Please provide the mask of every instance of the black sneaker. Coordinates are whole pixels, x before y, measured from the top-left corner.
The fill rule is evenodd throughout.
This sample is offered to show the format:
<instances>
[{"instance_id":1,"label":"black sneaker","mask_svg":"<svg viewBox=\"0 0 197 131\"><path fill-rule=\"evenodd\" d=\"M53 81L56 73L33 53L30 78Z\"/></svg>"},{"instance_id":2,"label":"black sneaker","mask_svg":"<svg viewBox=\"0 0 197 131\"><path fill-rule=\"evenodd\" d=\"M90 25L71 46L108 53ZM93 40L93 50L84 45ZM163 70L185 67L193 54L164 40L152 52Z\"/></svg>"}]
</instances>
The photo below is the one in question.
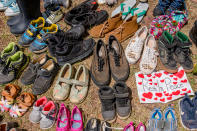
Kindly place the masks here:
<instances>
[{"instance_id":1,"label":"black sneaker","mask_svg":"<svg viewBox=\"0 0 197 131\"><path fill-rule=\"evenodd\" d=\"M72 25L71 21L72 21L74 17L81 15L85 13L87 13L93 10L96 10L98 6L98 2L97 4L96 0L86 0L86 1L82 3L75 7L71 10L65 14L64 20L67 24Z\"/></svg>"},{"instance_id":2,"label":"black sneaker","mask_svg":"<svg viewBox=\"0 0 197 131\"><path fill-rule=\"evenodd\" d=\"M50 87L54 79L58 72L59 68L58 64L56 63L51 59L50 59L42 66L41 66L37 73L37 76L34 83L32 90L34 95L40 95L46 92Z\"/></svg>"},{"instance_id":3,"label":"black sneaker","mask_svg":"<svg viewBox=\"0 0 197 131\"><path fill-rule=\"evenodd\" d=\"M153 11L153 15L156 17L157 16L164 15L166 11L169 7L172 1L173 0L159 0L157 6L155 7Z\"/></svg>"},{"instance_id":4,"label":"black sneaker","mask_svg":"<svg viewBox=\"0 0 197 131\"><path fill-rule=\"evenodd\" d=\"M174 53L176 45L177 44L173 43L173 37L166 31L165 30L159 40L158 45L160 59L165 71L169 72L170 73L176 73L178 70L177 63L175 59Z\"/></svg>"},{"instance_id":5,"label":"black sneaker","mask_svg":"<svg viewBox=\"0 0 197 131\"><path fill-rule=\"evenodd\" d=\"M194 24L192 28L189 33L189 36L192 41L193 41L196 46L197 46L197 19L194 23Z\"/></svg>"},{"instance_id":6,"label":"black sneaker","mask_svg":"<svg viewBox=\"0 0 197 131\"><path fill-rule=\"evenodd\" d=\"M193 62L191 56L191 52L190 48L192 45L192 44L189 40L189 39L185 34L181 32L177 32L174 38L174 43L177 45L175 50L175 54L177 58L177 60L187 73L188 72L192 72L193 70Z\"/></svg>"},{"instance_id":7,"label":"black sneaker","mask_svg":"<svg viewBox=\"0 0 197 131\"><path fill-rule=\"evenodd\" d=\"M131 100L130 94L131 94L129 89L125 83L123 82L117 82L113 87L115 93L116 101L116 110L119 118L122 119L126 119L130 116L131 112L131 102L130 98Z\"/></svg>"}]
</instances>

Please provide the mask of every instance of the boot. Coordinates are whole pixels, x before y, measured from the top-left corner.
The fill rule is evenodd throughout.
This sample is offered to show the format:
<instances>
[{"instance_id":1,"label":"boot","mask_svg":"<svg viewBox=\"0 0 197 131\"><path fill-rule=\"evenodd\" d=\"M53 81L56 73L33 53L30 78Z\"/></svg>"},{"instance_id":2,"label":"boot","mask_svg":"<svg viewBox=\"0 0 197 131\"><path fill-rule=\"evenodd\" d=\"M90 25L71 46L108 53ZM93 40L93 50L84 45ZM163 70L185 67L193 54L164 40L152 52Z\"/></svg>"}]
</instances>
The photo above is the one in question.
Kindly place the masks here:
<instances>
[{"instance_id":1,"label":"boot","mask_svg":"<svg viewBox=\"0 0 197 131\"><path fill-rule=\"evenodd\" d=\"M50 6L65 6L63 7L68 8L69 7L71 3L70 0L44 0L44 7L45 9L49 7Z\"/></svg>"},{"instance_id":2,"label":"boot","mask_svg":"<svg viewBox=\"0 0 197 131\"><path fill-rule=\"evenodd\" d=\"M19 22L15 25L11 26L10 30L11 32L12 33L16 35L24 33L24 32L28 26L31 20L32 21L33 19L37 19L40 15L41 17L40 6L40 0L36 0L32 1L33 0L17 0L17 2L20 6L19 7L22 12L23 15L22 16Z\"/></svg>"},{"instance_id":3,"label":"boot","mask_svg":"<svg viewBox=\"0 0 197 131\"><path fill-rule=\"evenodd\" d=\"M103 118L104 118L104 120L109 122L110 123L114 122L116 119L115 103L115 97L113 93L114 93L114 90L112 88L108 87L102 87L101 89L100 87L99 93L99 97L102 105L101 109Z\"/></svg>"},{"instance_id":4,"label":"boot","mask_svg":"<svg viewBox=\"0 0 197 131\"><path fill-rule=\"evenodd\" d=\"M191 30L190 31L189 36L192 41L193 43L194 41L194 43L197 47L197 19L194 23L194 24Z\"/></svg>"}]
</instances>

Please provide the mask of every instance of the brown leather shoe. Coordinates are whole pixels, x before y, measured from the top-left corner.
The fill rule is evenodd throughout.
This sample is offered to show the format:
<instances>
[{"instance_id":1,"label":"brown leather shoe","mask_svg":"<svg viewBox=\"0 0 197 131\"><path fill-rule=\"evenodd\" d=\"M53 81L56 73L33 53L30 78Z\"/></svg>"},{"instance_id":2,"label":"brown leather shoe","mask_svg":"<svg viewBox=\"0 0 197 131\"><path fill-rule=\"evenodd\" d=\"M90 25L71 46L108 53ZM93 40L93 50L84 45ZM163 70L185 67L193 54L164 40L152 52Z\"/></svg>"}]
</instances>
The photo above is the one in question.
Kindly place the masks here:
<instances>
[{"instance_id":1,"label":"brown leather shoe","mask_svg":"<svg viewBox=\"0 0 197 131\"><path fill-rule=\"evenodd\" d=\"M117 15L113 17L108 19L104 24L99 24L101 25L96 26L89 31L89 34L93 37L98 38L102 38L104 37L106 33L108 33L113 30L119 27L123 22L122 18L122 14L117 14Z\"/></svg>"},{"instance_id":2,"label":"brown leather shoe","mask_svg":"<svg viewBox=\"0 0 197 131\"><path fill-rule=\"evenodd\" d=\"M108 85L110 82L110 74L109 63L108 59L107 50L106 46L102 40L99 40L96 45L94 49L93 58L91 68L91 77L95 84L99 86Z\"/></svg>"},{"instance_id":3,"label":"brown leather shoe","mask_svg":"<svg viewBox=\"0 0 197 131\"><path fill-rule=\"evenodd\" d=\"M117 39L119 42L123 42L124 41L135 34L135 33L138 29L139 26L137 22L137 17L136 15L134 16L129 19L125 21L116 29L111 32L109 32L109 33L105 35L105 41L107 41L111 35L114 35Z\"/></svg>"},{"instance_id":4,"label":"brown leather shoe","mask_svg":"<svg viewBox=\"0 0 197 131\"><path fill-rule=\"evenodd\" d=\"M121 45L118 41L114 36L110 36L109 39L109 51L108 55L109 53L109 58L111 73L114 80L119 81L124 81L128 79L130 72L130 70L129 65L127 60L123 49Z\"/></svg>"}]
</instances>

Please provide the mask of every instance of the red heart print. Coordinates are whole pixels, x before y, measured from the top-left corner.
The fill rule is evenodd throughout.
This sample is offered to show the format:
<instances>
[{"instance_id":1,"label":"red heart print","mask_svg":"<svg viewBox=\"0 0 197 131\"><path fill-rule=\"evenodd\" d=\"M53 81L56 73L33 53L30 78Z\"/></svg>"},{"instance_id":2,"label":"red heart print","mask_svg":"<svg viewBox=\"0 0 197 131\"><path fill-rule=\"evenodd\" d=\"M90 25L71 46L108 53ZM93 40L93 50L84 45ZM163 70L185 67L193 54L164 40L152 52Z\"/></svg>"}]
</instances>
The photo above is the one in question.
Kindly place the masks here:
<instances>
[{"instance_id":1,"label":"red heart print","mask_svg":"<svg viewBox=\"0 0 197 131\"><path fill-rule=\"evenodd\" d=\"M162 93L155 93L156 96L161 97L162 97Z\"/></svg>"},{"instance_id":2,"label":"red heart print","mask_svg":"<svg viewBox=\"0 0 197 131\"><path fill-rule=\"evenodd\" d=\"M191 90L190 90L188 91L187 92L187 93L191 93Z\"/></svg>"},{"instance_id":3,"label":"red heart print","mask_svg":"<svg viewBox=\"0 0 197 131\"><path fill-rule=\"evenodd\" d=\"M142 101L146 101L146 99L145 98L141 98Z\"/></svg>"},{"instance_id":4,"label":"red heart print","mask_svg":"<svg viewBox=\"0 0 197 131\"><path fill-rule=\"evenodd\" d=\"M157 85L157 83L154 83L154 85Z\"/></svg>"},{"instance_id":5,"label":"red heart print","mask_svg":"<svg viewBox=\"0 0 197 131\"><path fill-rule=\"evenodd\" d=\"M161 99L160 100L160 101L165 102L165 98Z\"/></svg>"},{"instance_id":6,"label":"red heart print","mask_svg":"<svg viewBox=\"0 0 197 131\"><path fill-rule=\"evenodd\" d=\"M172 96L172 94L169 94L169 96Z\"/></svg>"},{"instance_id":7,"label":"red heart print","mask_svg":"<svg viewBox=\"0 0 197 131\"><path fill-rule=\"evenodd\" d=\"M185 89L182 89L182 91L187 91L187 88L183 88Z\"/></svg>"},{"instance_id":8,"label":"red heart print","mask_svg":"<svg viewBox=\"0 0 197 131\"><path fill-rule=\"evenodd\" d=\"M154 75L153 78L156 78Z\"/></svg>"},{"instance_id":9,"label":"red heart print","mask_svg":"<svg viewBox=\"0 0 197 131\"><path fill-rule=\"evenodd\" d=\"M143 93L143 97L150 99L152 99L153 95L151 92L147 92L149 93Z\"/></svg>"},{"instance_id":10,"label":"red heart print","mask_svg":"<svg viewBox=\"0 0 197 131\"><path fill-rule=\"evenodd\" d=\"M160 78L162 75L162 73L155 73L155 77L156 76Z\"/></svg>"},{"instance_id":11,"label":"red heart print","mask_svg":"<svg viewBox=\"0 0 197 131\"><path fill-rule=\"evenodd\" d=\"M187 83L187 82L186 78L185 80L181 80L182 83Z\"/></svg>"},{"instance_id":12,"label":"red heart print","mask_svg":"<svg viewBox=\"0 0 197 131\"><path fill-rule=\"evenodd\" d=\"M172 78L176 81L179 79L176 78Z\"/></svg>"},{"instance_id":13,"label":"red heart print","mask_svg":"<svg viewBox=\"0 0 197 131\"><path fill-rule=\"evenodd\" d=\"M152 83L148 83L151 85L152 85Z\"/></svg>"},{"instance_id":14,"label":"red heart print","mask_svg":"<svg viewBox=\"0 0 197 131\"><path fill-rule=\"evenodd\" d=\"M173 75L177 76L178 78L182 78L184 75L184 70L181 70Z\"/></svg>"},{"instance_id":15,"label":"red heart print","mask_svg":"<svg viewBox=\"0 0 197 131\"><path fill-rule=\"evenodd\" d=\"M158 98L154 98L154 100L158 100Z\"/></svg>"},{"instance_id":16,"label":"red heart print","mask_svg":"<svg viewBox=\"0 0 197 131\"><path fill-rule=\"evenodd\" d=\"M150 79L148 80L152 82L152 79Z\"/></svg>"},{"instance_id":17,"label":"red heart print","mask_svg":"<svg viewBox=\"0 0 197 131\"><path fill-rule=\"evenodd\" d=\"M180 95L184 96L186 94L184 93L180 94Z\"/></svg>"},{"instance_id":18,"label":"red heart print","mask_svg":"<svg viewBox=\"0 0 197 131\"><path fill-rule=\"evenodd\" d=\"M162 92L165 93L166 93L166 91Z\"/></svg>"},{"instance_id":19,"label":"red heart print","mask_svg":"<svg viewBox=\"0 0 197 131\"><path fill-rule=\"evenodd\" d=\"M163 95L168 96L169 96L169 93L166 93Z\"/></svg>"},{"instance_id":20,"label":"red heart print","mask_svg":"<svg viewBox=\"0 0 197 131\"><path fill-rule=\"evenodd\" d=\"M170 77L173 77L173 75L170 75Z\"/></svg>"},{"instance_id":21,"label":"red heart print","mask_svg":"<svg viewBox=\"0 0 197 131\"><path fill-rule=\"evenodd\" d=\"M164 74L168 75L169 73L165 71L164 70Z\"/></svg>"},{"instance_id":22,"label":"red heart print","mask_svg":"<svg viewBox=\"0 0 197 131\"><path fill-rule=\"evenodd\" d=\"M153 75L150 74L148 75L147 76L147 77L151 77Z\"/></svg>"},{"instance_id":23,"label":"red heart print","mask_svg":"<svg viewBox=\"0 0 197 131\"><path fill-rule=\"evenodd\" d=\"M139 85L142 85L142 82L138 82Z\"/></svg>"},{"instance_id":24,"label":"red heart print","mask_svg":"<svg viewBox=\"0 0 197 131\"><path fill-rule=\"evenodd\" d=\"M176 83L178 82L173 82L174 85L178 84Z\"/></svg>"},{"instance_id":25,"label":"red heart print","mask_svg":"<svg viewBox=\"0 0 197 131\"><path fill-rule=\"evenodd\" d=\"M160 80L161 83L165 82L163 81L165 80Z\"/></svg>"},{"instance_id":26,"label":"red heart print","mask_svg":"<svg viewBox=\"0 0 197 131\"><path fill-rule=\"evenodd\" d=\"M138 77L143 78L144 78L144 75L142 74L138 74Z\"/></svg>"},{"instance_id":27,"label":"red heart print","mask_svg":"<svg viewBox=\"0 0 197 131\"><path fill-rule=\"evenodd\" d=\"M172 100L172 96L168 97L167 96L167 100Z\"/></svg>"},{"instance_id":28,"label":"red heart print","mask_svg":"<svg viewBox=\"0 0 197 131\"><path fill-rule=\"evenodd\" d=\"M178 90L174 92L171 93L174 95L179 95L180 94L180 90Z\"/></svg>"}]
</instances>

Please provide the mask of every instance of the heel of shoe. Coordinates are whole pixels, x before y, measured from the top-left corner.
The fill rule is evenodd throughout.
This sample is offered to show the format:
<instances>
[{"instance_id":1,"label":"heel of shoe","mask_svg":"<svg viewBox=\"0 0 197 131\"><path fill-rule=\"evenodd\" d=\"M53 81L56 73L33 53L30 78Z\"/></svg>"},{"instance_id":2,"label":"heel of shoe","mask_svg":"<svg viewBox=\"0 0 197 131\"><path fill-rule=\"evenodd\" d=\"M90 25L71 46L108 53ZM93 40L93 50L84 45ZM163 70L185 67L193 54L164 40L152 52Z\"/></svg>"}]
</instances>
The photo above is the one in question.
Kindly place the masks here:
<instances>
[{"instance_id":1,"label":"heel of shoe","mask_svg":"<svg viewBox=\"0 0 197 131\"><path fill-rule=\"evenodd\" d=\"M29 56L26 56L26 60L25 64L21 67L17 74L16 78L18 79L21 75L23 71L24 69L25 71L25 69L28 65L30 60Z\"/></svg>"}]
</instances>

